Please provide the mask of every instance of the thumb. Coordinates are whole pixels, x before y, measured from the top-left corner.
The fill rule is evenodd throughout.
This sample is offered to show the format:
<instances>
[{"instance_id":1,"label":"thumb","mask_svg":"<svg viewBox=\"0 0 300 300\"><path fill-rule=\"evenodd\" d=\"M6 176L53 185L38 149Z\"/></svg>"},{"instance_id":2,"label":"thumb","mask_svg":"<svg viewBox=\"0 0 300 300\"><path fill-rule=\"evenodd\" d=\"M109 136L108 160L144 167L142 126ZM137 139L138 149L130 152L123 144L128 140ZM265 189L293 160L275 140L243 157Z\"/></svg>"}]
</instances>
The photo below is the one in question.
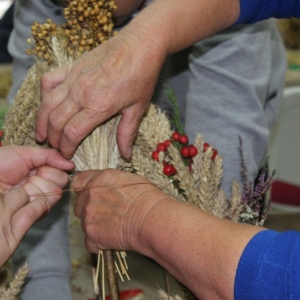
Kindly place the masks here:
<instances>
[{"instance_id":1,"label":"thumb","mask_svg":"<svg viewBox=\"0 0 300 300\"><path fill-rule=\"evenodd\" d=\"M87 170L89 171L84 171L79 173L75 175L71 183L71 187L76 193L80 193L82 191L83 187L88 186L91 181L102 172L99 170Z\"/></svg>"}]
</instances>

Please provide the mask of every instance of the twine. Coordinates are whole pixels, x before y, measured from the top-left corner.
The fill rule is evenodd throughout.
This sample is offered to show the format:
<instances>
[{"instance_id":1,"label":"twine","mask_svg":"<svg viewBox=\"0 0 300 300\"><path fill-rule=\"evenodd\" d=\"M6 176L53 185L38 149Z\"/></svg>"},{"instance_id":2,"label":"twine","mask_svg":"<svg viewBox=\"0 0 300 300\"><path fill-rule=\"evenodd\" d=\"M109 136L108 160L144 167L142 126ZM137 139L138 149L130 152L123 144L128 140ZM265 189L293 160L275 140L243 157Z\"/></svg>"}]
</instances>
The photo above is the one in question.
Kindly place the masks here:
<instances>
[{"instance_id":1,"label":"twine","mask_svg":"<svg viewBox=\"0 0 300 300\"><path fill-rule=\"evenodd\" d=\"M87 186L75 188L65 189L61 191L52 191L43 193L29 194L29 197L45 196L58 195L63 193L66 192L72 191L79 192L90 189L108 187L124 187L136 185L150 185L155 186L153 183L149 182L137 182L139 183L123 184L115 184L99 185Z\"/></svg>"}]
</instances>

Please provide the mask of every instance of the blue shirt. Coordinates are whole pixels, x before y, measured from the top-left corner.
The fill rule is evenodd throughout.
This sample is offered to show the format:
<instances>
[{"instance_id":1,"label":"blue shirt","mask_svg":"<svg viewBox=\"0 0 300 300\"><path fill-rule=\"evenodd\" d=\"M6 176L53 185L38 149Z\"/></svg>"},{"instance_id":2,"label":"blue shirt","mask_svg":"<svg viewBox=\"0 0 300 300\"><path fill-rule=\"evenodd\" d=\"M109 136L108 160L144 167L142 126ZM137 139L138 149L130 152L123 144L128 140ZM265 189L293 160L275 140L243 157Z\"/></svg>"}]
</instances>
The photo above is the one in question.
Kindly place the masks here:
<instances>
[{"instance_id":1,"label":"blue shirt","mask_svg":"<svg viewBox=\"0 0 300 300\"><path fill-rule=\"evenodd\" d=\"M275 18L289 18L293 17L300 18L300 0L240 0L240 16L236 24L240 24L253 23L266 19L274 17Z\"/></svg>"},{"instance_id":2,"label":"blue shirt","mask_svg":"<svg viewBox=\"0 0 300 300\"><path fill-rule=\"evenodd\" d=\"M255 235L246 247L240 259L236 275L234 288L235 300L300 300L300 232L290 231L282 233L269 230L265 230Z\"/></svg>"}]
</instances>

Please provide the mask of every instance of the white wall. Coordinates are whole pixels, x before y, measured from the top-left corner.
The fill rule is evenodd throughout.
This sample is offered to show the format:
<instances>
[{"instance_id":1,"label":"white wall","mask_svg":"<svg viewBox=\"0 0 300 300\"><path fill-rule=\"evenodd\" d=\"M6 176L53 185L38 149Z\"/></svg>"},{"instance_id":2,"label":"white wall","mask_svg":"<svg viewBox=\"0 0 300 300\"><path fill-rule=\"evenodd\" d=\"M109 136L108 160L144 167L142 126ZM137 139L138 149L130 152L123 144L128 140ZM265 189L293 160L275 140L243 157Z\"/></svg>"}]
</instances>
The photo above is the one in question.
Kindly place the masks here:
<instances>
[{"instance_id":1,"label":"white wall","mask_svg":"<svg viewBox=\"0 0 300 300\"><path fill-rule=\"evenodd\" d=\"M10 6L13 1L11 0L0 0L0 19L1 19L3 15L8 8Z\"/></svg>"}]
</instances>

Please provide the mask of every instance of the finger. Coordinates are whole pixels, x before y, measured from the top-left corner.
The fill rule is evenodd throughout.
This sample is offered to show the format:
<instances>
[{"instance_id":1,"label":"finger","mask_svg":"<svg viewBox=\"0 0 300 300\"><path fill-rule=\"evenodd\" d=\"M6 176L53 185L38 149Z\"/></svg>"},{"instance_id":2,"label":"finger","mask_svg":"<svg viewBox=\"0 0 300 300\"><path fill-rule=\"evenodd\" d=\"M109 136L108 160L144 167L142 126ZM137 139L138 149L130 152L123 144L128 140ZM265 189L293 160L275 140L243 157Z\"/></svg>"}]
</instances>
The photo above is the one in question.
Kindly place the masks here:
<instances>
[{"instance_id":1,"label":"finger","mask_svg":"<svg viewBox=\"0 0 300 300\"><path fill-rule=\"evenodd\" d=\"M85 202L88 196L87 193L88 195L87 191L85 191L79 195L74 206L74 214L77 218L82 219L83 211L85 204Z\"/></svg>"},{"instance_id":2,"label":"finger","mask_svg":"<svg viewBox=\"0 0 300 300\"><path fill-rule=\"evenodd\" d=\"M5 210L5 214L9 216L11 216L22 207L27 204L29 203L29 197L25 189L24 189L20 187L14 187L3 196L3 206Z\"/></svg>"},{"instance_id":3,"label":"finger","mask_svg":"<svg viewBox=\"0 0 300 300\"><path fill-rule=\"evenodd\" d=\"M65 127L60 142L60 150L63 156L70 159L74 154L76 149L82 140L96 128L97 126L111 117L111 115L101 114L103 115L98 114L94 111L90 109L85 108L73 117Z\"/></svg>"},{"instance_id":4,"label":"finger","mask_svg":"<svg viewBox=\"0 0 300 300\"><path fill-rule=\"evenodd\" d=\"M17 241L20 241L33 224L49 211L49 207L45 198L46 197L38 197L40 198L35 198L35 200L34 201L27 204L16 212L13 216L11 222L12 226L12 230Z\"/></svg>"},{"instance_id":5,"label":"finger","mask_svg":"<svg viewBox=\"0 0 300 300\"><path fill-rule=\"evenodd\" d=\"M88 251L92 253L96 253L100 250L99 249L85 234L84 240L85 246Z\"/></svg>"},{"instance_id":6,"label":"finger","mask_svg":"<svg viewBox=\"0 0 300 300\"><path fill-rule=\"evenodd\" d=\"M70 70L70 65L66 66L44 73L41 79L41 96L42 98L47 94L53 89L57 87L59 85L65 80L67 71Z\"/></svg>"},{"instance_id":7,"label":"finger","mask_svg":"<svg viewBox=\"0 0 300 300\"><path fill-rule=\"evenodd\" d=\"M138 129L142 116L139 106L134 106L136 107L130 107L122 111L122 117L118 126L117 135L117 143L121 154L125 159L130 160L132 155L132 146L136 137Z\"/></svg>"},{"instance_id":8,"label":"finger","mask_svg":"<svg viewBox=\"0 0 300 300\"><path fill-rule=\"evenodd\" d=\"M61 170L47 166L43 166L35 170L37 171L31 176L36 175L38 176L54 183L60 187L63 188L68 182L68 174L65 172Z\"/></svg>"},{"instance_id":9,"label":"finger","mask_svg":"<svg viewBox=\"0 0 300 300\"><path fill-rule=\"evenodd\" d=\"M35 175L36 176L29 177L26 181L26 183L22 186L27 192L30 198L30 202L34 201L36 198L40 198L42 194L46 194L44 196L51 207L55 205L62 195L62 190L57 184ZM38 187L39 191L35 192L34 190L37 190ZM28 183L31 184L29 187L27 185Z\"/></svg>"},{"instance_id":10,"label":"finger","mask_svg":"<svg viewBox=\"0 0 300 300\"><path fill-rule=\"evenodd\" d=\"M23 146L21 147L14 147L14 148L22 159L22 163L26 164L30 170L40 167L44 165L48 165L55 168L66 170L70 170L74 169L74 163L62 157L62 156L57 150L48 148L38 147L29 147Z\"/></svg>"},{"instance_id":11,"label":"finger","mask_svg":"<svg viewBox=\"0 0 300 300\"><path fill-rule=\"evenodd\" d=\"M80 112L80 106L75 102L69 98L67 98L52 111L49 116L47 135L48 140L52 147L59 149L61 136L62 136L64 129L69 121L78 113Z\"/></svg>"},{"instance_id":12,"label":"finger","mask_svg":"<svg viewBox=\"0 0 300 300\"><path fill-rule=\"evenodd\" d=\"M37 114L36 125L36 139L41 142L47 139L47 130L49 118L50 113L62 102L67 98L68 94L68 85L65 81L58 86L47 93L43 92L41 104Z\"/></svg>"}]
</instances>

